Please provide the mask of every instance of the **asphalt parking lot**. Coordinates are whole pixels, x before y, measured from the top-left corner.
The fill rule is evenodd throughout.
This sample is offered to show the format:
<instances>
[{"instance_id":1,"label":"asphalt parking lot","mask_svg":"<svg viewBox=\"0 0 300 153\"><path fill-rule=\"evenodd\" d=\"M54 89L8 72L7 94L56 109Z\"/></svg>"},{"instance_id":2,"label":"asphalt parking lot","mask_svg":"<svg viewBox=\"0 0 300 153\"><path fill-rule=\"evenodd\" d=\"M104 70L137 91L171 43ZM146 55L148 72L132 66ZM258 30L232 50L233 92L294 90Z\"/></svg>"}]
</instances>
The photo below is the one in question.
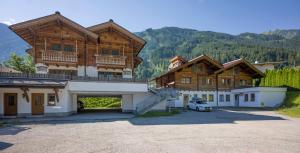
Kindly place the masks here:
<instances>
[{"instance_id":1,"label":"asphalt parking lot","mask_svg":"<svg viewBox=\"0 0 300 153\"><path fill-rule=\"evenodd\" d=\"M277 153L290 152L300 152L300 120L279 115L272 111L250 110L223 110L211 112L202 112L188 111L174 116L154 118L137 118L121 119L99 120L79 120L57 121L49 121L29 123L24 123L0 128L0 152L13 152L38 153L43 152L56 153L67 152L126 152L130 153L153 152L180 152L184 153L201 152L267 152Z\"/></svg>"}]
</instances>

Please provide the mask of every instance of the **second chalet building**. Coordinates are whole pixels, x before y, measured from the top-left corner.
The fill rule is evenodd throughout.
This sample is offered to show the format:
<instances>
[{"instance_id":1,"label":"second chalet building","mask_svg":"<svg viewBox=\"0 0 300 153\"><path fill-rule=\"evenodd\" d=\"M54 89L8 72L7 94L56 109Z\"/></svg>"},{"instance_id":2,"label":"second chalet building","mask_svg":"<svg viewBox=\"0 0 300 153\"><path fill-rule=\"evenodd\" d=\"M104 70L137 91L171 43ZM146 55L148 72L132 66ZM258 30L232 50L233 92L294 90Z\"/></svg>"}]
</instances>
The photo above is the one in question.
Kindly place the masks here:
<instances>
[{"instance_id":1,"label":"second chalet building","mask_svg":"<svg viewBox=\"0 0 300 153\"><path fill-rule=\"evenodd\" d=\"M157 88L168 88L170 87L176 89L178 93L177 97L170 100L169 107L186 107L189 101L194 98L202 99L204 101L213 106L252 107L275 107L283 101L286 89L282 88L254 87L254 80L264 77L264 74L250 63L244 59L239 59L222 64L215 60L205 55L202 55L188 61L179 56L172 58L167 72L153 79L154 85Z\"/></svg>"},{"instance_id":2,"label":"second chalet building","mask_svg":"<svg viewBox=\"0 0 300 153\"><path fill-rule=\"evenodd\" d=\"M134 75L134 70L142 61L138 54L147 42L133 34L111 20L107 22L86 28L56 12L55 14L12 25L9 28L27 42L33 48L26 50L33 58L37 70L37 74L26 74L15 72L0 72L0 116L33 116L37 115L48 116L57 116L73 114L77 112L77 102L79 97L86 96L117 96L122 98L121 108L123 112L143 113L149 110L164 110L168 107L185 107L188 101L194 97L201 98L213 106L247 106L252 107L275 106L281 103L285 95L284 89L272 88L252 87L252 80L263 77L263 73L243 59L222 64L207 56L203 55L188 61L178 56L172 59L168 72L154 79L157 89L149 89L147 81L137 80ZM165 97L173 97L168 99Z\"/></svg>"}]
</instances>

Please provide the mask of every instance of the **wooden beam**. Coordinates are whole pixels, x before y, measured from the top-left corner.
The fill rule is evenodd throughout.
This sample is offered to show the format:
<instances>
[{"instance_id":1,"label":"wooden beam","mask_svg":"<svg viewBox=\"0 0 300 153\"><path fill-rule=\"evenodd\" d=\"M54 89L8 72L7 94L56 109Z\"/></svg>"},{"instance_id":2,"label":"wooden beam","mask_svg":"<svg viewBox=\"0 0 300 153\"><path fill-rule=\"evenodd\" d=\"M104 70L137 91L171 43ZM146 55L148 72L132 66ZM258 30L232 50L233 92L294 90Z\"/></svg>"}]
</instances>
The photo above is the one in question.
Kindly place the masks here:
<instances>
[{"instance_id":1,"label":"wooden beam","mask_svg":"<svg viewBox=\"0 0 300 153\"><path fill-rule=\"evenodd\" d=\"M55 93L56 101L59 102L59 97L58 93L59 89L57 88L55 88L53 89Z\"/></svg>"},{"instance_id":2,"label":"wooden beam","mask_svg":"<svg viewBox=\"0 0 300 153\"><path fill-rule=\"evenodd\" d=\"M23 99L24 97L29 104L29 97L28 93L29 89L28 87L23 87L19 88L23 91L23 95L22 93Z\"/></svg>"}]
</instances>

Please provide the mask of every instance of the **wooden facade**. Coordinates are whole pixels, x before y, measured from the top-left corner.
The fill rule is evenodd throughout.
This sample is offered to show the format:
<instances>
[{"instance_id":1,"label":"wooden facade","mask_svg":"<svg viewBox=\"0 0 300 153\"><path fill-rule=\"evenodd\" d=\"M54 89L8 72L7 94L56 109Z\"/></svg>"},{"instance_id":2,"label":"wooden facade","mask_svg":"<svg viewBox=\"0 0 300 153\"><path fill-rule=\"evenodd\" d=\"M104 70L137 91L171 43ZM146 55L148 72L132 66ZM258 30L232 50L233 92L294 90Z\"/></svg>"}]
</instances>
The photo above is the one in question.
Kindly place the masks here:
<instances>
[{"instance_id":1,"label":"wooden facade","mask_svg":"<svg viewBox=\"0 0 300 153\"><path fill-rule=\"evenodd\" d=\"M135 67L141 62L141 58L138 57L138 54L145 44L144 40L136 36L112 21L86 28L64 17L58 11L55 14L20 23L10 26L10 28L32 46L28 53L33 57L35 63L44 64L48 67L48 72L60 72L54 69L67 71L70 70L74 71L74 69L80 71L79 67L83 67L83 71L84 76L87 76L87 71L87 67L91 67L96 71L91 73L97 73L102 70L115 72L115 70L120 71L127 69L131 70L132 73Z\"/></svg>"},{"instance_id":2,"label":"wooden facade","mask_svg":"<svg viewBox=\"0 0 300 153\"><path fill-rule=\"evenodd\" d=\"M263 77L263 73L258 70L245 60L241 59L227 63L222 65L207 56L202 55L170 70L166 73L154 79L157 87L173 87L177 89L184 90L197 91L204 90L208 91L213 90L230 90L235 88L250 87L252 86L252 79Z\"/></svg>"}]
</instances>

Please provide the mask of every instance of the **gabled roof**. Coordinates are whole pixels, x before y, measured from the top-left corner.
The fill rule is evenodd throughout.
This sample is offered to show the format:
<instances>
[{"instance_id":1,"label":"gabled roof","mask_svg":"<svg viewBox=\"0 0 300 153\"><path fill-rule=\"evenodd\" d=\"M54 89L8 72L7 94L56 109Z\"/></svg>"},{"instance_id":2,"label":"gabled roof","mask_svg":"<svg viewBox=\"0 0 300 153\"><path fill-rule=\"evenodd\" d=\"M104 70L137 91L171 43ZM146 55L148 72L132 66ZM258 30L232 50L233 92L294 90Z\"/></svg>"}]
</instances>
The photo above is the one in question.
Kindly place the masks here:
<instances>
[{"instance_id":1,"label":"gabled roof","mask_svg":"<svg viewBox=\"0 0 300 153\"><path fill-rule=\"evenodd\" d=\"M123 33L132 39L133 39L142 44L143 44L147 43L141 38L132 33L118 24L112 21L114 20L111 19L107 22L106 22L99 24L89 27L87 27L87 29L93 32L97 32L96 31L110 27L112 27L119 31Z\"/></svg>"},{"instance_id":2,"label":"gabled roof","mask_svg":"<svg viewBox=\"0 0 300 153\"><path fill-rule=\"evenodd\" d=\"M223 64L223 69L221 70L219 70L215 73L219 73L223 71L234 67L235 66L242 64L244 64L248 67L254 71L261 77L265 76L264 75L264 73L259 70L254 66L246 60L243 58L235 60L234 60Z\"/></svg>"},{"instance_id":3,"label":"gabled roof","mask_svg":"<svg viewBox=\"0 0 300 153\"><path fill-rule=\"evenodd\" d=\"M63 16L58 12L55 12L54 14L42 17L36 19L30 20L12 25L9 28L11 29L19 35L19 30L25 29L28 28L35 26L37 26L37 27L43 24L53 21L59 21L72 27L85 34L90 38L97 40L98 39L98 35L88 30L84 27L77 23ZM21 34L20 36L22 37Z\"/></svg>"},{"instance_id":4,"label":"gabled roof","mask_svg":"<svg viewBox=\"0 0 300 153\"><path fill-rule=\"evenodd\" d=\"M185 67L189 66L202 60L205 60L209 62L215 66L219 69L222 69L223 68L222 64L221 64L217 61L205 55L202 55L197 57L193 59L192 59L185 63L177 67L172 69L156 78L158 78L162 76L167 75L167 74L175 72Z\"/></svg>"}]
</instances>

